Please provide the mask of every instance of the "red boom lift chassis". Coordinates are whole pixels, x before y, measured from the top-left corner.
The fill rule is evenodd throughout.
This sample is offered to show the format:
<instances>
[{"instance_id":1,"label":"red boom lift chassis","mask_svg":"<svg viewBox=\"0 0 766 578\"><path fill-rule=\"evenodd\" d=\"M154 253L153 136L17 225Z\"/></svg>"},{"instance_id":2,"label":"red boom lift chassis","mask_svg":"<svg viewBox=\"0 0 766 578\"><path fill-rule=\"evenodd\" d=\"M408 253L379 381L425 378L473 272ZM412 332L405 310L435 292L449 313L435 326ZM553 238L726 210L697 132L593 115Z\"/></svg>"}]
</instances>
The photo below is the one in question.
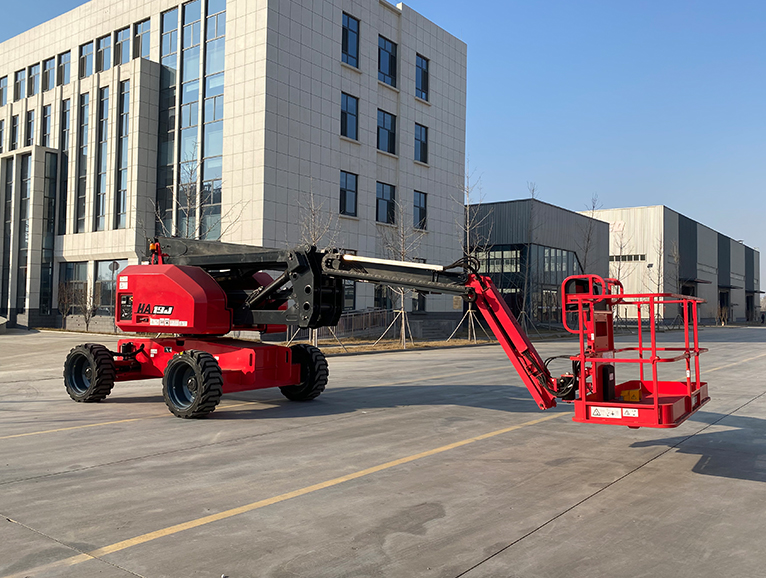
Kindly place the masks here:
<instances>
[{"instance_id":1,"label":"red boom lift chassis","mask_svg":"<svg viewBox=\"0 0 766 578\"><path fill-rule=\"evenodd\" d=\"M591 275L571 276L563 282L561 294L565 329L579 336L579 354L564 357L572 362L572 370L555 379L547 367L556 357L543 361L489 277L478 275L475 261L468 257L448 267L369 258L306 247L284 250L161 237L150 244L150 264L129 266L117 277L115 322L122 331L141 334L158 333L157 337L128 336L119 340L116 353L92 342L74 347L66 358L63 378L69 395L79 403L105 400L117 381L162 378L164 400L171 412L181 418L200 418L212 413L224 393L276 387L291 401L313 400L325 390L329 374L326 358L318 348L304 344L286 346L225 338L230 331L250 330L265 333L284 332L288 325L310 328L336 325L343 309L343 279L457 295L476 305L541 410L555 407L557 398L575 405L574 421L644 427L676 427L708 401L707 385L700 378L698 330L698 298L671 294L625 295L619 281ZM684 323L683 346L659 348L654 320L661 307L678 307ZM636 308L638 344L615 349L612 317L617 306ZM685 363L685 379L660 380L658 372L672 362ZM615 368L622 363L638 365L633 379L616 384ZM650 343L643 342L642 319L648 320Z\"/></svg>"}]
</instances>

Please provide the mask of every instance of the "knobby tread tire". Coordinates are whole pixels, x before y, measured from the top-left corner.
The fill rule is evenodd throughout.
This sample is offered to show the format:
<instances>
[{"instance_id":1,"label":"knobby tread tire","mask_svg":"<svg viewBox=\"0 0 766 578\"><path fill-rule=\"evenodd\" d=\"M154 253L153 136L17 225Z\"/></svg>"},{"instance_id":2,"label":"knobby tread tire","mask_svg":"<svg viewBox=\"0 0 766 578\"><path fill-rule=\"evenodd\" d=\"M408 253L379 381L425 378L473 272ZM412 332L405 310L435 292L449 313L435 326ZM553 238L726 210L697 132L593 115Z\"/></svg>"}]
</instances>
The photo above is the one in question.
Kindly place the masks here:
<instances>
[{"instance_id":1,"label":"knobby tread tire","mask_svg":"<svg viewBox=\"0 0 766 578\"><path fill-rule=\"evenodd\" d=\"M65 360L63 376L66 389L70 397L77 402L100 402L110 394L114 386L116 371L113 356L105 346L99 344L87 343L76 346L70 352ZM89 387L76 387L74 370L78 364L88 362L93 375L89 380Z\"/></svg>"},{"instance_id":2,"label":"knobby tread tire","mask_svg":"<svg viewBox=\"0 0 766 578\"><path fill-rule=\"evenodd\" d=\"M281 392L290 401L307 401L315 399L325 390L329 376L329 368L325 357L321 350L308 344L298 344L291 347L293 361L299 363L301 367L301 383L297 385L279 387Z\"/></svg>"},{"instance_id":3,"label":"knobby tread tire","mask_svg":"<svg viewBox=\"0 0 766 578\"><path fill-rule=\"evenodd\" d=\"M195 419L205 417L214 411L223 394L223 381L221 369L213 355L207 352L198 350L189 350L172 358L166 367L163 378L163 398L170 411L178 417L186 419ZM197 392L189 407L181 407L175 404L168 392L169 371L179 364L185 364L191 367L199 383Z\"/></svg>"}]
</instances>

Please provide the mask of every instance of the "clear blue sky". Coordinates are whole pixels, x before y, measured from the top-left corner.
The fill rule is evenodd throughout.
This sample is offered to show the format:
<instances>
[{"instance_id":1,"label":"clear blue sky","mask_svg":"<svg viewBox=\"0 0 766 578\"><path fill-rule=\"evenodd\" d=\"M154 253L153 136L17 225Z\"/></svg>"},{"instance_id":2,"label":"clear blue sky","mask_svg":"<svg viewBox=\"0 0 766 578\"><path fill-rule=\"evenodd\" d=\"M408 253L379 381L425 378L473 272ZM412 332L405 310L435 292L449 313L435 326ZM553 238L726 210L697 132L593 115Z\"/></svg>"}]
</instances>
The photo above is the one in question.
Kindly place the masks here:
<instances>
[{"instance_id":1,"label":"clear blue sky","mask_svg":"<svg viewBox=\"0 0 766 578\"><path fill-rule=\"evenodd\" d=\"M468 153L488 201L525 197L527 181L535 181L541 199L574 210L584 210L595 192L605 208L663 203L690 217L766 252L766 117L766 2L762 0L582 0L538 1L496 0L411 0L406 3L468 44ZM5 2L0 28L1 41L85 2L81 0L33 0L26 2Z\"/></svg>"}]
</instances>

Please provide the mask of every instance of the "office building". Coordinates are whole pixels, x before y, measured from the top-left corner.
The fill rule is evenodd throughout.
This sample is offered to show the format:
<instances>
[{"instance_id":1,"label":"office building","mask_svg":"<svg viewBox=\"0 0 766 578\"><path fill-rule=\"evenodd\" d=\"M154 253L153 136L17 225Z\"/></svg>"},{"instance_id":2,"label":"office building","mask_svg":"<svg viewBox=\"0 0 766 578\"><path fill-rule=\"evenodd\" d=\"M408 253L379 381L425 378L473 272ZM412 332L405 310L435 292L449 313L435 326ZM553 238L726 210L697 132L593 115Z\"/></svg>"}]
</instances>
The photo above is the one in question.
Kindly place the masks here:
<instances>
[{"instance_id":1,"label":"office building","mask_svg":"<svg viewBox=\"0 0 766 578\"><path fill-rule=\"evenodd\" d=\"M466 45L405 5L376 0L136 0L94 0L0 44L0 195L4 207L0 239L0 314L19 326L47 326L59 322L59 287L66 286L95 299L100 316L94 327L110 329L114 278L125 265L138 263L146 253L146 238L159 234L277 247L299 244L316 225L329 232L315 241L370 256L390 257L383 239L398 229L420 241L407 258L447 264L461 255L456 223L462 213L465 147ZM373 285L347 285L347 309L362 309L375 305ZM429 295L428 310L452 310L452 299Z\"/></svg>"}]
</instances>

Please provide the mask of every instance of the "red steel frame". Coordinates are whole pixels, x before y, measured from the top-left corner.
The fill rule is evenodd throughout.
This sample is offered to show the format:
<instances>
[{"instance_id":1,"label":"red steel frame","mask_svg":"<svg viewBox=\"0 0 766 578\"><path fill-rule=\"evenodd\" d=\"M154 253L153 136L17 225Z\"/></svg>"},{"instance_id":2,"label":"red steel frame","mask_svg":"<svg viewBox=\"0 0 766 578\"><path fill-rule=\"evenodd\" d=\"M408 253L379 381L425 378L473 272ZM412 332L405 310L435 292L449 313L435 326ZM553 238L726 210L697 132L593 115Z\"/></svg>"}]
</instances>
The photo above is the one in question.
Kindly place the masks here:
<instances>
[{"instance_id":1,"label":"red steel frame","mask_svg":"<svg viewBox=\"0 0 766 578\"><path fill-rule=\"evenodd\" d=\"M639 294L624 294L621 283L613 279L603 279L593 274L569 277L562 286L562 307L565 329L579 336L580 353L570 358L580 364L578 385L579 395L575 402L574 421L587 423L620 424L634 428L641 427L671 428L680 425L709 400L707 382L701 381L699 355L708 350L699 346L698 333L698 305L705 300L690 296L667 293ZM658 346L655 318L661 307L679 305L683 311L683 346L676 347ZM615 348L613 337L613 310L618 305L636 308L637 332L637 346ZM639 378L614 385L614 397L610 399L609 385L604 382L605 372L599 368L608 365L614 368L623 364L638 364ZM686 370L686 379L681 381L659 380L658 371L660 365L684 361ZM586 292L567 293L566 288L571 280L587 286ZM622 401L623 392L640 389L641 401ZM644 311L648 313L650 343L644 343L642 325ZM567 311L578 319L576 327L571 327L567 318Z\"/></svg>"},{"instance_id":2,"label":"red steel frame","mask_svg":"<svg viewBox=\"0 0 766 578\"><path fill-rule=\"evenodd\" d=\"M214 356L221 368L224 394L250 390L301 384L301 368L299 363L292 364L292 352L288 347L250 342L232 339L206 339L179 337L177 338L133 338L123 339L118 342L118 352L138 351L143 345L143 350L135 356L135 360L118 356L115 360L116 372L115 381L123 381L158 378L162 378L167 364L173 356L187 350L200 350L208 352Z\"/></svg>"}]
</instances>

